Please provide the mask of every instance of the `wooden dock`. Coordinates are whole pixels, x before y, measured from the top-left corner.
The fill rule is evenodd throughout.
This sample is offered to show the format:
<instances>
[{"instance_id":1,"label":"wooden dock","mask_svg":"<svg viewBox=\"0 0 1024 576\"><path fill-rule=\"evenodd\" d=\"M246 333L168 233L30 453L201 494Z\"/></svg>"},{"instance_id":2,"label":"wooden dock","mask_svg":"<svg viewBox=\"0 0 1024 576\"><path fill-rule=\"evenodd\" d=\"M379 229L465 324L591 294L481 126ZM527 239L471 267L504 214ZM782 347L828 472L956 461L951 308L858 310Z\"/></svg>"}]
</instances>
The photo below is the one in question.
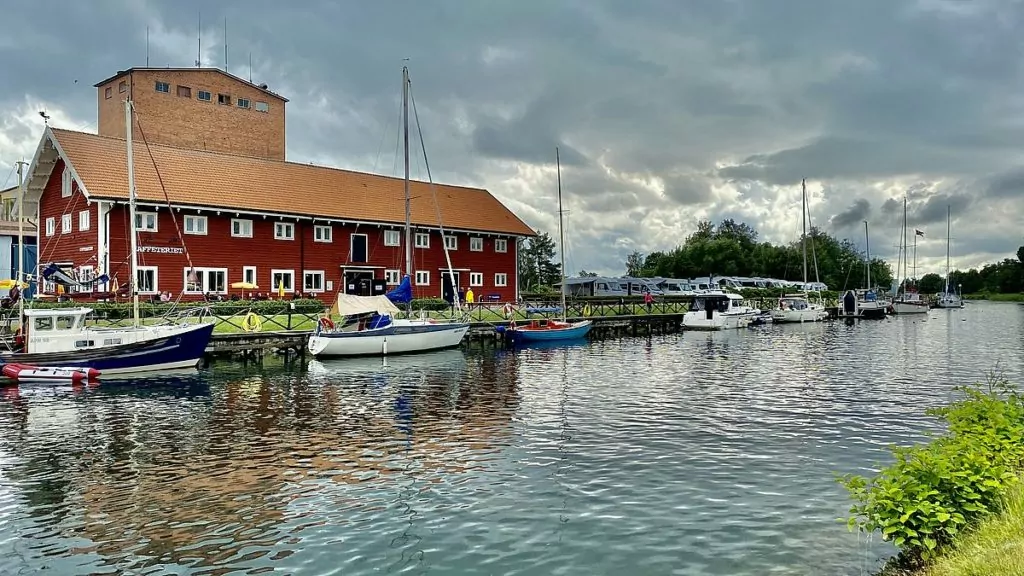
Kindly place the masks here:
<instances>
[{"instance_id":1,"label":"wooden dock","mask_svg":"<svg viewBox=\"0 0 1024 576\"><path fill-rule=\"evenodd\" d=\"M244 356L261 356L267 352L276 353L304 355L306 345L312 330L296 330L292 331L272 331L249 333L214 333L206 350L207 357ZM588 336L590 340L656 334L667 334L681 331L683 314L652 314L646 315L591 317L593 326ZM507 326L509 322L472 322L470 330L463 342L463 347L504 346L504 339L494 329L498 326Z\"/></svg>"}]
</instances>

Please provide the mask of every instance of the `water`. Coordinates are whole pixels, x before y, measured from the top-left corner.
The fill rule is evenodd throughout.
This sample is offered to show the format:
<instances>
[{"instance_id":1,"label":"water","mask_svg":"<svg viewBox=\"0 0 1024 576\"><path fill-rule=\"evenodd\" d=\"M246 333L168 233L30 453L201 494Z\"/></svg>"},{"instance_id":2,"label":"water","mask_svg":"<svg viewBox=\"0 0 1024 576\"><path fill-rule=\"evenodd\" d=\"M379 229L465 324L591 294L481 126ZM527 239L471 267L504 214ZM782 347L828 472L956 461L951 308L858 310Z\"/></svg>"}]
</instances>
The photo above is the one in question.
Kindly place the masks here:
<instances>
[{"instance_id":1,"label":"water","mask_svg":"<svg viewBox=\"0 0 1024 576\"><path fill-rule=\"evenodd\" d=\"M937 424L922 411L956 397L952 385L979 380L997 366L1018 383L1024 369L1024 305L974 304L961 311L934 311L925 319L771 327L732 333L696 333L499 353L453 351L392 359L313 362L307 368L219 364L197 376L151 381L140 387L106 383L92 389L25 387L0 394L0 574L582 574L867 574L893 549L850 532L836 519L845 516L850 502L834 473L866 472L888 460L887 444L917 441Z\"/></svg>"}]
</instances>

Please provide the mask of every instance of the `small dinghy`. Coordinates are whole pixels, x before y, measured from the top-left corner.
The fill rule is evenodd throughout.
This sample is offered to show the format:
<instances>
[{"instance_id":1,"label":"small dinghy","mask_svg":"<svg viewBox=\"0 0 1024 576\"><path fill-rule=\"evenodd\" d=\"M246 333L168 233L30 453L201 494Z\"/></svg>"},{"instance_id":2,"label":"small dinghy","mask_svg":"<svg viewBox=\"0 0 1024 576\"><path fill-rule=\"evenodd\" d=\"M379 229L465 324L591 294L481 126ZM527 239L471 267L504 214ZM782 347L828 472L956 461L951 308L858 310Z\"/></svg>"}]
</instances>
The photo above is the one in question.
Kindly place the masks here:
<instances>
[{"instance_id":1,"label":"small dinghy","mask_svg":"<svg viewBox=\"0 0 1024 576\"><path fill-rule=\"evenodd\" d=\"M43 367L25 364L7 363L0 370L4 376L20 382L66 382L79 383L94 380L100 375L100 371L93 368L85 368Z\"/></svg>"}]
</instances>

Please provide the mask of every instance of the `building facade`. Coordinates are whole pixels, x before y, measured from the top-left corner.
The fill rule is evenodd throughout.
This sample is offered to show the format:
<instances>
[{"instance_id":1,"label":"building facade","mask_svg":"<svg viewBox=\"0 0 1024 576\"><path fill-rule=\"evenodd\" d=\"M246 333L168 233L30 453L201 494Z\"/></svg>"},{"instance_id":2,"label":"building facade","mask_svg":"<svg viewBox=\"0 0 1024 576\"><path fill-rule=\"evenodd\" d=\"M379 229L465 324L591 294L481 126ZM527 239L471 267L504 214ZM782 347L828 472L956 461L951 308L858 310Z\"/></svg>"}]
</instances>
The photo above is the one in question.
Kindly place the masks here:
<instances>
[{"instance_id":1,"label":"building facade","mask_svg":"<svg viewBox=\"0 0 1024 576\"><path fill-rule=\"evenodd\" d=\"M138 101L134 108L147 137L145 143L132 139L137 200L138 292L144 296L169 292L190 299L218 296L289 293L332 299L334 292L370 294L375 284L394 288L405 275L405 200L403 179L282 161L253 144L249 150L229 149L213 151L186 137L165 136L190 129L179 118L201 104L171 94L183 106L170 125L163 125L163 111L150 111ZM119 100L122 109L120 128L124 129L124 98L117 99L119 78L133 78L136 97L144 85L133 72L99 83L101 135L46 128L29 171L28 196L38 209L38 257L41 267L54 262L83 281L105 273L113 280L95 292L131 285L126 140L115 136L115 111L103 111L109 100ZM472 287L478 301L514 301L517 297L517 244L535 233L487 190L412 181L410 193L413 297L447 297ZM195 86L212 86L225 75L218 70L199 70L198 75L180 80ZM246 140L236 134L226 120L218 126L229 142ZM240 81L241 87L223 86L215 89L239 95L247 83ZM449 281L445 245L455 274ZM280 140L268 137L283 149L283 101ZM53 293L55 286L43 284L42 293ZM231 288L241 281L257 288ZM152 74L177 80L164 71Z\"/></svg>"}]
</instances>

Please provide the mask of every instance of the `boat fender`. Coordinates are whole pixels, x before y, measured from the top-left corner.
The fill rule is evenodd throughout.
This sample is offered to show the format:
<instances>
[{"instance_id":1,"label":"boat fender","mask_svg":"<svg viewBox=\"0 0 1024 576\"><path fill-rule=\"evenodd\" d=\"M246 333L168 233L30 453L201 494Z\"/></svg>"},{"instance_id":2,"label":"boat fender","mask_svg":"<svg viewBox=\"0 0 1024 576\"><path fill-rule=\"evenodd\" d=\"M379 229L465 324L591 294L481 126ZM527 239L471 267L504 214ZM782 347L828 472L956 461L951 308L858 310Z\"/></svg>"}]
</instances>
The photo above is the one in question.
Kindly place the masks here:
<instances>
[{"instance_id":1,"label":"boat fender","mask_svg":"<svg viewBox=\"0 0 1024 576\"><path fill-rule=\"evenodd\" d=\"M257 332L261 330L262 326L262 322L259 317L253 312L249 312L244 318L242 324L243 331L252 332Z\"/></svg>"},{"instance_id":2,"label":"boat fender","mask_svg":"<svg viewBox=\"0 0 1024 576\"><path fill-rule=\"evenodd\" d=\"M321 329L324 330L329 330L334 328L335 326L334 322L328 317L324 317L320 318L318 322Z\"/></svg>"},{"instance_id":3,"label":"boat fender","mask_svg":"<svg viewBox=\"0 0 1024 576\"><path fill-rule=\"evenodd\" d=\"M591 316L592 312L591 308L589 304L586 304L583 309L583 314L586 318L587 317Z\"/></svg>"},{"instance_id":4,"label":"boat fender","mask_svg":"<svg viewBox=\"0 0 1024 576\"><path fill-rule=\"evenodd\" d=\"M513 314L514 310L512 304L507 301L503 308L503 313L505 318L511 318Z\"/></svg>"}]
</instances>

